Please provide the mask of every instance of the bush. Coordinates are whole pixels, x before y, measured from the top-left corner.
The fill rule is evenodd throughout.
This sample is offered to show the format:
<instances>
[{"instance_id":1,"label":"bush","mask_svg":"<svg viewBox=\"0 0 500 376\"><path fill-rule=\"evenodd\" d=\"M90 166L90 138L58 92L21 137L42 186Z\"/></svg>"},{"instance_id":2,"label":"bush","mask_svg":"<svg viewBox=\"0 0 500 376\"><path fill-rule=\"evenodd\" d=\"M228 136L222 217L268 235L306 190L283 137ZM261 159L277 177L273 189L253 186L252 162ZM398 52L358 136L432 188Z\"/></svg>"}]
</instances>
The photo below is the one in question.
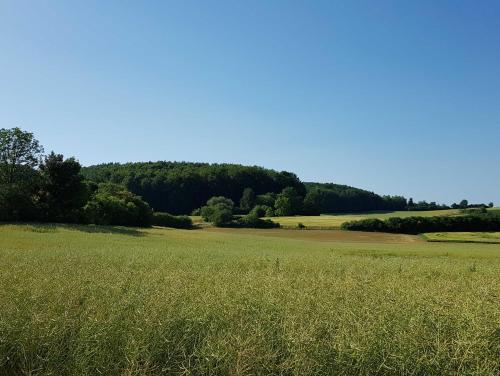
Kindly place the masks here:
<instances>
[{"instance_id":1,"label":"bush","mask_svg":"<svg viewBox=\"0 0 500 376\"><path fill-rule=\"evenodd\" d=\"M215 226L220 227L228 224L232 221L233 217L234 205L233 201L221 196L213 197L207 201L207 205L201 208L201 214L204 220L208 222L212 222Z\"/></svg>"},{"instance_id":2,"label":"bush","mask_svg":"<svg viewBox=\"0 0 500 376\"><path fill-rule=\"evenodd\" d=\"M262 219L258 217L255 213L251 213L249 214L238 219L238 220L235 225L238 227L259 228L279 228L280 226L279 224L267 219L267 220Z\"/></svg>"},{"instance_id":3,"label":"bush","mask_svg":"<svg viewBox=\"0 0 500 376\"><path fill-rule=\"evenodd\" d=\"M168 227L182 229L190 229L193 227L193 223L190 217L181 215L182 216L175 216L168 213L160 212L154 212L152 220L153 225L165 227Z\"/></svg>"},{"instance_id":4,"label":"bush","mask_svg":"<svg viewBox=\"0 0 500 376\"><path fill-rule=\"evenodd\" d=\"M297 228L303 230L301 229L306 229L306 227L303 223L299 222L297 225Z\"/></svg>"},{"instance_id":5,"label":"bush","mask_svg":"<svg viewBox=\"0 0 500 376\"><path fill-rule=\"evenodd\" d=\"M260 218L266 216L267 210L270 209L268 206L262 205L256 205L250 212L250 214L252 214Z\"/></svg>"},{"instance_id":6,"label":"bush","mask_svg":"<svg viewBox=\"0 0 500 376\"><path fill-rule=\"evenodd\" d=\"M198 209L194 209L191 214L193 216L201 216L201 208L196 208Z\"/></svg>"},{"instance_id":7,"label":"bush","mask_svg":"<svg viewBox=\"0 0 500 376\"><path fill-rule=\"evenodd\" d=\"M151 225L152 215L152 211L148 204L139 197L128 191L123 187L115 184L107 183L105 184L100 184L98 188L84 208L84 213L86 221L93 224L104 225L115 225L132 226L147 227Z\"/></svg>"},{"instance_id":8,"label":"bush","mask_svg":"<svg viewBox=\"0 0 500 376\"><path fill-rule=\"evenodd\" d=\"M266 211L265 216L268 217L275 217L275 212L273 208L272 207L268 207L268 209Z\"/></svg>"},{"instance_id":9,"label":"bush","mask_svg":"<svg viewBox=\"0 0 500 376\"><path fill-rule=\"evenodd\" d=\"M487 213L487 209L484 207L478 207L476 208L472 208L460 209L460 213L467 214L483 214Z\"/></svg>"},{"instance_id":10,"label":"bush","mask_svg":"<svg viewBox=\"0 0 500 376\"><path fill-rule=\"evenodd\" d=\"M280 216L289 216L293 215L298 214L302 211L302 198L293 187L286 187L277 197L275 203L275 215Z\"/></svg>"},{"instance_id":11,"label":"bush","mask_svg":"<svg viewBox=\"0 0 500 376\"><path fill-rule=\"evenodd\" d=\"M472 215L458 216L414 217L400 218L398 217L390 218L384 221L377 219L368 219L356 221L346 222L341 225L342 230L358 231L381 232L416 234L428 232L461 232L490 231L500 231L500 217L488 214Z\"/></svg>"}]
</instances>

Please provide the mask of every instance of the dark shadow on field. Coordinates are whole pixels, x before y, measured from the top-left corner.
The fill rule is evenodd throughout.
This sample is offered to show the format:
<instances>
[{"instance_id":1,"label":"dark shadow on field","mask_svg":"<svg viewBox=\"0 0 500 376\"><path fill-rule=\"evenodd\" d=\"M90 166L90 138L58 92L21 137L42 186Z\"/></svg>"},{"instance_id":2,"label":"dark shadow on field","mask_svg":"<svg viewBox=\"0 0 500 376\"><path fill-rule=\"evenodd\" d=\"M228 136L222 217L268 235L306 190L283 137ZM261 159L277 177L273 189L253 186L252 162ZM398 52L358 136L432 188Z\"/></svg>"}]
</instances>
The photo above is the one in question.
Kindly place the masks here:
<instances>
[{"instance_id":1,"label":"dark shadow on field","mask_svg":"<svg viewBox=\"0 0 500 376\"><path fill-rule=\"evenodd\" d=\"M115 234L133 236L144 236L147 234L136 228L120 226L110 226L90 225L68 224L42 223L14 223L0 223L0 226L13 225L23 226L26 231L41 233L53 233L58 232L59 229L65 229L90 233Z\"/></svg>"}]
</instances>

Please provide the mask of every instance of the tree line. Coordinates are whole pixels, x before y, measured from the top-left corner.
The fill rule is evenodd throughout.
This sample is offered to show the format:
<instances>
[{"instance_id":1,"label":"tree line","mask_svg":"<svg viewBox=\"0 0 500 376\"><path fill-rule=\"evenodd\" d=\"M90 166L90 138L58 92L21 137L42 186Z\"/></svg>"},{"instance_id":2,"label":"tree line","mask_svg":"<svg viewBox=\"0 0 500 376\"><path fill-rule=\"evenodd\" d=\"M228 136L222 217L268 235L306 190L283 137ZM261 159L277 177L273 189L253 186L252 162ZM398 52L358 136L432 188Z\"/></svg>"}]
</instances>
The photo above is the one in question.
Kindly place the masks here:
<instances>
[{"instance_id":1,"label":"tree line","mask_svg":"<svg viewBox=\"0 0 500 376\"><path fill-rule=\"evenodd\" d=\"M457 216L412 217L401 218L395 217L384 220L376 219L368 219L346 222L341 225L342 230L358 231L400 233L409 234L417 234L429 232L477 232L500 231L500 215L485 213L472 214Z\"/></svg>"},{"instance_id":2,"label":"tree line","mask_svg":"<svg viewBox=\"0 0 500 376\"><path fill-rule=\"evenodd\" d=\"M32 221L144 226L153 224L187 228L191 221L186 215L201 215L206 220L222 226L273 227L272 223L261 218L266 217L351 212L445 209L449 206L423 202L416 203L401 196L381 196L368 191L344 185L329 183L303 183L294 173L234 164L219 164L176 162L109 163L83 168L77 160L52 152L47 155L33 134L17 128L0 130L0 221ZM459 204L453 204L462 209L476 207L464 200Z\"/></svg>"},{"instance_id":3,"label":"tree line","mask_svg":"<svg viewBox=\"0 0 500 376\"><path fill-rule=\"evenodd\" d=\"M54 152L44 155L44 149L31 133L25 132L18 128L0 130L0 221L79 223L89 223L107 225L149 226L153 220L153 214L149 205L140 197L130 192L123 186L111 183L96 183L85 179L81 172L81 165L75 158L67 158Z\"/></svg>"}]
</instances>

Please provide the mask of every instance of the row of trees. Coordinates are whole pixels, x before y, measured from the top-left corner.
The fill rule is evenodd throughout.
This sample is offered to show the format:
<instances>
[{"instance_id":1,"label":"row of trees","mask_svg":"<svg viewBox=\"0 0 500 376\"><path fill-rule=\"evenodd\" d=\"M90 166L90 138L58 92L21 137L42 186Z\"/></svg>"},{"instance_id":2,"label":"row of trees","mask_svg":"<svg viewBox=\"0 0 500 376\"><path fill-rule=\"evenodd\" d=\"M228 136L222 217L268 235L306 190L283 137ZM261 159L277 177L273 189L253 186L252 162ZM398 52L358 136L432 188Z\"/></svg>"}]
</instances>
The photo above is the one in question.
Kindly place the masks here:
<instances>
[{"instance_id":1,"label":"row of trees","mask_svg":"<svg viewBox=\"0 0 500 376\"><path fill-rule=\"evenodd\" d=\"M159 162L116 164L106 164L84 168L73 158L64 158L62 154L51 153L45 156L43 148L31 133L15 128L0 130L0 221L41 221L129 225L147 225L158 222L173 223L186 228L187 219L174 220L167 214L153 217L153 211L177 214L191 214L194 208L208 207L218 207L212 216L209 209L196 209L195 213L203 215L215 223L227 224L234 223L234 214L246 215L244 220L240 218L240 225L253 223L260 226L268 226L256 220L262 217L283 216L385 210L419 210L442 209L449 207L423 201L415 203L400 196L380 196L371 192L339 184L302 183L295 174L285 171L279 172L259 167L230 164L217 164L174 162ZM464 201L451 207L466 208L481 207ZM220 197L227 199L223 206Z\"/></svg>"},{"instance_id":2,"label":"row of trees","mask_svg":"<svg viewBox=\"0 0 500 376\"><path fill-rule=\"evenodd\" d=\"M63 155L52 152L45 156L43 148L30 132L25 132L18 128L0 130L0 221L29 221L79 223L90 223L108 225L120 225L149 226L152 220L152 211L149 205L138 196L128 191L122 186L110 183L98 184L84 179L79 162L73 158L64 159Z\"/></svg>"},{"instance_id":3,"label":"row of trees","mask_svg":"<svg viewBox=\"0 0 500 376\"><path fill-rule=\"evenodd\" d=\"M470 204L467 200L463 200L458 203L454 203L450 206L442 204L437 204L436 202L432 202L420 201L415 203L411 197L408 201L407 209L414 211L439 210L448 209L461 209L480 208L493 207L495 203L491 202L488 205L484 204Z\"/></svg>"},{"instance_id":4,"label":"row of trees","mask_svg":"<svg viewBox=\"0 0 500 376\"><path fill-rule=\"evenodd\" d=\"M384 220L376 219L367 219L343 223L341 227L344 230L357 231L380 232L415 234L430 232L464 232L487 231L500 231L500 216L492 214L478 214L476 215L450 216L418 217L408 217L404 218L396 217Z\"/></svg>"},{"instance_id":5,"label":"row of trees","mask_svg":"<svg viewBox=\"0 0 500 376\"><path fill-rule=\"evenodd\" d=\"M279 193L286 187L292 187L303 196L306 190L304 186L295 174L284 171L280 172L253 166L244 166L233 164L217 164L174 162L145 162L147 163L105 164L84 168L82 172L86 179L100 183L109 182L123 185L130 191L144 198L155 211L168 212L174 214L190 214L193 210L202 206L212 197L222 196L230 199L234 202L239 202L244 189L250 186L257 196L268 192Z\"/></svg>"},{"instance_id":6,"label":"row of trees","mask_svg":"<svg viewBox=\"0 0 500 376\"><path fill-rule=\"evenodd\" d=\"M243 190L251 188L253 196L248 198L257 200L259 204L273 207L277 196L286 188L293 188L296 194L302 198L303 207L299 210L286 210L307 214L379 211L408 210L410 204L403 196L381 196L372 192L344 185L329 183L302 183L295 174L285 171L279 172L254 166L244 166L233 164L217 164L173 162L120 163L103 164L87 167L82 170L84 176L89 180L101 183L110 182L123 185L132 192L144 198L155 211L163 211L175 214L188 214L204 205L212 197L226 197L239 204L243 212L248 212L255 205L241 202Z\"/></svg>"}]
</instances>

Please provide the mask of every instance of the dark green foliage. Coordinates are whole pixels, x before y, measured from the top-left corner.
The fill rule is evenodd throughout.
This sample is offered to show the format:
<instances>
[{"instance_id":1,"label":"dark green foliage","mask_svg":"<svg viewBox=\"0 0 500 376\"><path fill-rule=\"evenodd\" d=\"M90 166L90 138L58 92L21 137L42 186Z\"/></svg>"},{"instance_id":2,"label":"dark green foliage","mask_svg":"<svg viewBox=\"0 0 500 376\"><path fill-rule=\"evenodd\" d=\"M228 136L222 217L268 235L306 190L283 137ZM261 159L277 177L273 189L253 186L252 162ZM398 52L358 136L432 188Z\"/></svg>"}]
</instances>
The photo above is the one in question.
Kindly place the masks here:
<instances>
[{"instance_id":1,"label":"dark green foliage","mask_svg":"<svg viewBox=\"0 0 500 376\"><path fill-rule=\"evenodd\" d=\"M260 218L260 217L264 217L267 216L267 212L269 209L273 209L265 205L256 205L250 212L250 214L252 214Z\"/></svg>"},{"instance_id":2,"label":"dark green foliage","mask_svg":"<svg viewBox=\"0 0 500 376\"><path fill-rule=\"evenodd\" d=\"M43 149L34 137L32 133L22 131L18 128L8 129L1 128L0 131L0 220L5 221L25 221L36 220L38 216L36 204L39 176L35 169L38 165Z\"/></svg>"},{"instance_id":3,"label":"dark green foliage","mask_svg":"<svg viewBox=\"0 0 500 376\"><path fill-rule=\"evenodd\" d=\"M270 228L279 228L280 226L279 224L267 219L266 220L259 218L256 214L251 212L251 213L238 219L233 225L236 227L259 228L263 229Z\"/></svg>"},{"instance_id":4,"label":"dark green foliage","mask_svg":"<svg viewBox=\"0 0 500 376\"><path fill-rule=\"evenodd\" d=\"M385 220L373 219L368 219L343 223L341 227L344 230L359 231L382 232L397 233L416 234L430 232L472 232L479 231L483 232L492 231L500 231L500 216L485 214L477 215L453 216L419 217L412 217L402 218L396 217Z\"/></svg>"},{"instance_id":5,"label":"dark green foliage","mask_svg":"<svg viewBox=\"0 0 500 376\"><path fill-rule=\"evenodd\" d=\"M277 196L275 203L275 216L289 216L301 213L302 209L302 198L296 190L292 187L287 187L279 194Z\"/></svg>"},{"instance_id":6,"label":"dark green foliage","mask_svg":"<svg viewBox=\"0 0 500 376\"><path fill-rule=\"evenodd\" d=\"M240 208L245 212L249 212L255 204L255 194L252 188L245 188L243 192L242 197L240 200Z\"/></svg>"},{"instance_id":7,"label":"dark green foliage","mask_svg":"<svg viewBox=\"0 0 500 376\"><path fill-rule=\"evenodd\" d=\"M25 172L37 167L44 149L35 138L33 134L22 130L16 127L11 129L0 129L0 183L9 185L20 182L25 179Z\"/></svg>"},{"instance_id":8,"label":"dark green foliage","mask_svg":"<svg viewBox=\"0 0 500 376\"><path fill-rule=\"evenodd\" d=\"M267 193L256 196L256 204L259 205L265 205L272 208L274 206L276 199L277 194L272 192Z\"/></svg>"},{"instance_id":9,"label":"dark green foliage","mask_svg":"<svg viewBox=\"0 0 500 376\"><path fill-rule=\"evenodd\" d=\"M38 204L41 217L44 221L55 222L78 222L81 217L83 207L89 199L90 193L87 185L84 184L82 175L80 174L81 166L74 158L64 159L63 155L52 153L45 157L43 162L40 166L40 174L41 178Z\"/></svg>"},{"instance_id":10,"label":"dark green foliage","mask_svg":"<svg viewBox=\"0 0 500 376\"><path fill-rule=\"evenodd\" d=\"M446 205L440 204L435 203L437 202L432 202L420 201L416 203L413 202L413 199L410 198L407 209L411 211L424 211L439 210L443 210L450 209L450 207Z\"/></svg>"},{"instance_id":11,"label":"dark green foliage","mask_svg":"<svg viewBox=\"0 0 500 376\"><path fill-rule=\"evenodd\" d=\"M266 210L265 216L268 217L272 217L276 216L274 209L272 207L268 207Z\"/></svg>"},{"instance_id":12,"label":"dark green foliage","mask_svg":"<svg viewBox=\"0 0 500 376\"><path fill-rule=\"evenodd\" d=\"M110 183L100 184L97 190L84 208L85 217L89 223L104 225L116 225L131 226L146 227L151 225L152 217L152 212L148 204L139 197L128 191L123 187L119 185Z\"/></svg>"},{"instance_id":13,"label":"dark green foliage","mask_svg":"<svg viewBox=\"0 0 500 376\"><path fill-rule=\"evenodd\" d=\"M306 229L306 227L303 223L299 222L297 225L297 228L303 230L301 229Z\"/></svg>"},{"instance_id":14,"label":"dark green foliage","mask_svg":"<svg viewBox=\"0 0 500 376\"><path fill-rule=\"evenodd\" d=\"M227 225L231 222L233 218L234 206L234 202L230 199L220 196L216 196L218 197L213 197L207 201L207 205L201 208L201 214L203 218L206 222L212 222L216 226L222 226Z\"/></svg>"},{"instance_id":15,"label":"dark green foliage","mask_svg":"<svg viewBox=\"0 0 500 376\"><path fill-rule=\"evenodd\" d=\"M486 208L487 207L478 207L476 208L470 208L460 209L460 213L467 214L485 214L488 212Z\"/></svg>"},{"instance_id":16,"label":"dark green foliage","mask_svg":"<svg viewBox=\"0 0 500 376\"><path fill-rule=\"evenodd\" d=\"M306 195L303 202L303 214L308 215L317 215L321 214L325 207L327 192L323 190L316 187L313 187L307 191Z\"/></svg>"},{"instance_id":17,"label":"dark green foliage","mask_svg":"<svg viewBox=\"0 0 500 376\"><path fill-rule=\"evenodd\" d=\"M251 188L257 196L270 192L279 192L284 188L290 186L295 188L301 195L305 195L305 188L295 174L287 172L279 172L259 167L253 167L230 164L218 164L171 162L149 162L147 163L106 164L84 168L83 173L86 178L98 182L110 182L123 184L132 192L141 196L149 203L154 210L168 212L174 214L190 214L193 210L202 206L212 196L223 196L229 198L235 202L239 202L244 188Z\"/></svg>"},{"instance_id":18,"label":"dark green foliage","mask_svg":"<svg viewBox=\"0 0 500 376\"><path fill-rule=\"evenodd\" d=\"M406 210L407 206L406 198L399 196L381 196L372 192L344 185L340 185L331 183L305 183L308 193L312 191L304 204L304 210L317 213L319 208L319 213L339 213L376 211L389 210Z\"/></svg>"},{"instance_id":19,"label":"dark green foliage","mask_svg":"<svg viewBox=\"0 0 500 376\"><path fill-rule=\"evenodd\" d=\"M193 228L193 223L190 217L182 215L180 216L175 216L168 213L160 212L153 212L152 225L158 226L174 228L185 229L189 229Z\"/></svg>"}]
</instances>

